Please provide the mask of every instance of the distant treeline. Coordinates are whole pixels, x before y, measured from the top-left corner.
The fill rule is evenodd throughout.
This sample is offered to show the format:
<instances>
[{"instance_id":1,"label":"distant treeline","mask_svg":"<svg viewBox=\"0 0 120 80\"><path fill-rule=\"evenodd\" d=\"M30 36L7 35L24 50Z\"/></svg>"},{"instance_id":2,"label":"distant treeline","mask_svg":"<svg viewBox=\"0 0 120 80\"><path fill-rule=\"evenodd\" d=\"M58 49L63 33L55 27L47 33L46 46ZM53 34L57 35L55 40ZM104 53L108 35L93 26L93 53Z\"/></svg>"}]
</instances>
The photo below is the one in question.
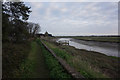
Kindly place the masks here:
<instances>
[{"instance_id":1,"label":"distant treeline","mask_svg":"<svg viewBox=\"0 0 120 80\"><path fill-rule=\"evenodd\" d=\"M92 35L88 36L54 36L57 37L67 37L65 38L74 37L120 37L120 35Z\"/></svg>"},{"instance_id":2,"label":"distant treeline","mask_svg":"<svg viewBox=\"0 0 120 80\"><path fill-rule=\"evenodd\" d=\"M94 41L107 42L113 42L120 43L120 36L118 35L101 35L99 36L94 35L90 36L55 36L58 38L72 38L80 40L90 41Z\"/></svg>"}]
</instances>

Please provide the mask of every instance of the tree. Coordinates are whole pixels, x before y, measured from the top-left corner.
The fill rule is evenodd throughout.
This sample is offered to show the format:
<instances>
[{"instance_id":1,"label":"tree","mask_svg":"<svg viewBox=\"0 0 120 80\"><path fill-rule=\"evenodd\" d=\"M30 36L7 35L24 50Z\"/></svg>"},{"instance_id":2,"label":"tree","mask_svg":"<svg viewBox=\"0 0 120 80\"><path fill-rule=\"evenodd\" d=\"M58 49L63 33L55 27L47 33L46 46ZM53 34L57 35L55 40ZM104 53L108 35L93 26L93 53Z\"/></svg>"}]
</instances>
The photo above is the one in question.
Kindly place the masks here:
<instances>
[{"instance_id":1,"label":"tree","mask_svg":"<svg viewBox=\"0 0 120 80\"><path fill-rule=\"evenodd\" d=\"M32 31L34 24L35 23L29 22L27 26L28 26L30 36L31 34L32 36Z\"/></svg>"},{"instance_id":2,"label":"tree","mask_svg":"<svg viewBox=\"0 0 120 80\"><path fill-rule=\"evenodd\" d=\"M3 21L2 19L3 23L2 21L3 25L2 27L3 31L2 30L3 34L3 41L6 40L19 41L24 39L26 38L28 37L26 37L29 32L28 31L27 25L28 25L26 21L27 19L28 21L29 15L30 11L31 13L30 7L28 7L22 2L3 2L2 7L2 12L3 16L2 17Z\"/></svg>"},{"instance_id":3,"label":"tree","mask_svg":"<svg viewBox=\"0 0 120 80\"><path fill-rule=\"evenodd\" d=\"M35 24L34 28L33 29L33 35L36 36L34 35L40 31L40 27L39 24Z\"/></svg>"},{"instance_id":4,"label":"tree","mask_svg":"<svg viewBox=\"0 0 120 80\"><path fill-rule=\"evenodd\" d=\"M21 20L24 21L28 20L29 14L31 11L30 12L30 7L24 6L26 5L22 2L7 2L3 3L3 13L11 15L10 16L11 21L17 20Z\"/></svg>"},{"instance_id":5,"label":"tree","mask_svg":"<svg viewBox=\"0 0 120 80\"><path fill-rule=\"evenodd\" d=\"M28 26L30 35L33 37L35 37L35 34L39 33L41 29L39 24L37 23L35 23L29 22Z\"/></svg>"}]
</instances>

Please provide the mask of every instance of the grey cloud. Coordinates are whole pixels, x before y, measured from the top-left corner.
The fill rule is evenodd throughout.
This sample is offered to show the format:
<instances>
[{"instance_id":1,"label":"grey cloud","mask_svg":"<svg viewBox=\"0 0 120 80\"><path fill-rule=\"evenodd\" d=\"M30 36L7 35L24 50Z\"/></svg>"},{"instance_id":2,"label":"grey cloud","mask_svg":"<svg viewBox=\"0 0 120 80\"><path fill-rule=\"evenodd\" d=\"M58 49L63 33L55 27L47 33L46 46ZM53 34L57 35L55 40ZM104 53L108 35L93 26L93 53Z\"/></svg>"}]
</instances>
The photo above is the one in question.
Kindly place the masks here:
<instances>
[{"instance_id":1,"label":"grey cloud","mask_svg":"<svg viewBox=\"0 0 120 80\"><path fill-rule=\"evenodd\" d=\"M31 3L31 6L33 11L31 15L29 20L41 24L42 29L42 33L43 32L47 31L53 33L53 35L77 35L98 34L117 34L118 30L116 29L118 28L117 21L118 21L117 18L118 17L117 12L117 3L112 3L114 2L109 3L93 2L94 3L89 2L81 3L61 3L57 2L59 3L41 3L40 2L41 6L39 6L39 3L35 3Z\"/></svg>"}]
</instances>

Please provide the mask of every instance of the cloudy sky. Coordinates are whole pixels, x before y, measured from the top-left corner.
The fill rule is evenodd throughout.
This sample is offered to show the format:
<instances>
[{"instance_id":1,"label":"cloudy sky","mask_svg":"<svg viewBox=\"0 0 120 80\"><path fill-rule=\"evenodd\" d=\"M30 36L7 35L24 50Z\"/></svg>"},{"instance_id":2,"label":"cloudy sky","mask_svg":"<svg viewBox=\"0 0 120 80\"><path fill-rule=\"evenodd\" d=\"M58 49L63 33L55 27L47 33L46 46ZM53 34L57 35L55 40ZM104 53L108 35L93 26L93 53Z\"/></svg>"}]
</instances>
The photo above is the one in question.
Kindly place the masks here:
<instances>
[{"instance_id":1,"label":"cloudy sky","mask_svg":"<svg viewBox=\"0 0 120 80\"><path fill-rule=\"evenodd\" d=\"M41 27L41 29L40 33L45 33L43 32L47 31L52 34L56 36L71 36L88 35L114 35L118 34L118 3L116 2L25 2L26 5L31 6L32 13L30 14L29 21L32 22L39 23Z\"/></svg>"}]
</instances>

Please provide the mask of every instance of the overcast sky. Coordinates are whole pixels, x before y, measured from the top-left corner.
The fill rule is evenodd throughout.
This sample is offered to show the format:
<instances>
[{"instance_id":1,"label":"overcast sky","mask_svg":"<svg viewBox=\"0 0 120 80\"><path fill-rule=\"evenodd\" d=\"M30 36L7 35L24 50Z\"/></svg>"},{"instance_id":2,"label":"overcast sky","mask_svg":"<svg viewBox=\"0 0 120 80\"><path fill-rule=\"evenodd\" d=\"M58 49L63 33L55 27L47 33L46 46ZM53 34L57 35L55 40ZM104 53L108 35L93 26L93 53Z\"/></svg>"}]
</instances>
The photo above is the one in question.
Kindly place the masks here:
<instances>
[{"instance_id":1,"label":"overcast sky","mask_svg":"<svg viewBox=\"0 0 120 80\"><path fill-rule=\"evenodd\" d=\"M29 21L32 22L39 23L41 27L41 32L39 33L45 33L43 32L47 31L52 34L56 36L71 36L88 35L117 35L118 33L118 3L116 2L26 2L27 5L31 6L32 13L30 14Z\"/></svg>"}]
</instances>

